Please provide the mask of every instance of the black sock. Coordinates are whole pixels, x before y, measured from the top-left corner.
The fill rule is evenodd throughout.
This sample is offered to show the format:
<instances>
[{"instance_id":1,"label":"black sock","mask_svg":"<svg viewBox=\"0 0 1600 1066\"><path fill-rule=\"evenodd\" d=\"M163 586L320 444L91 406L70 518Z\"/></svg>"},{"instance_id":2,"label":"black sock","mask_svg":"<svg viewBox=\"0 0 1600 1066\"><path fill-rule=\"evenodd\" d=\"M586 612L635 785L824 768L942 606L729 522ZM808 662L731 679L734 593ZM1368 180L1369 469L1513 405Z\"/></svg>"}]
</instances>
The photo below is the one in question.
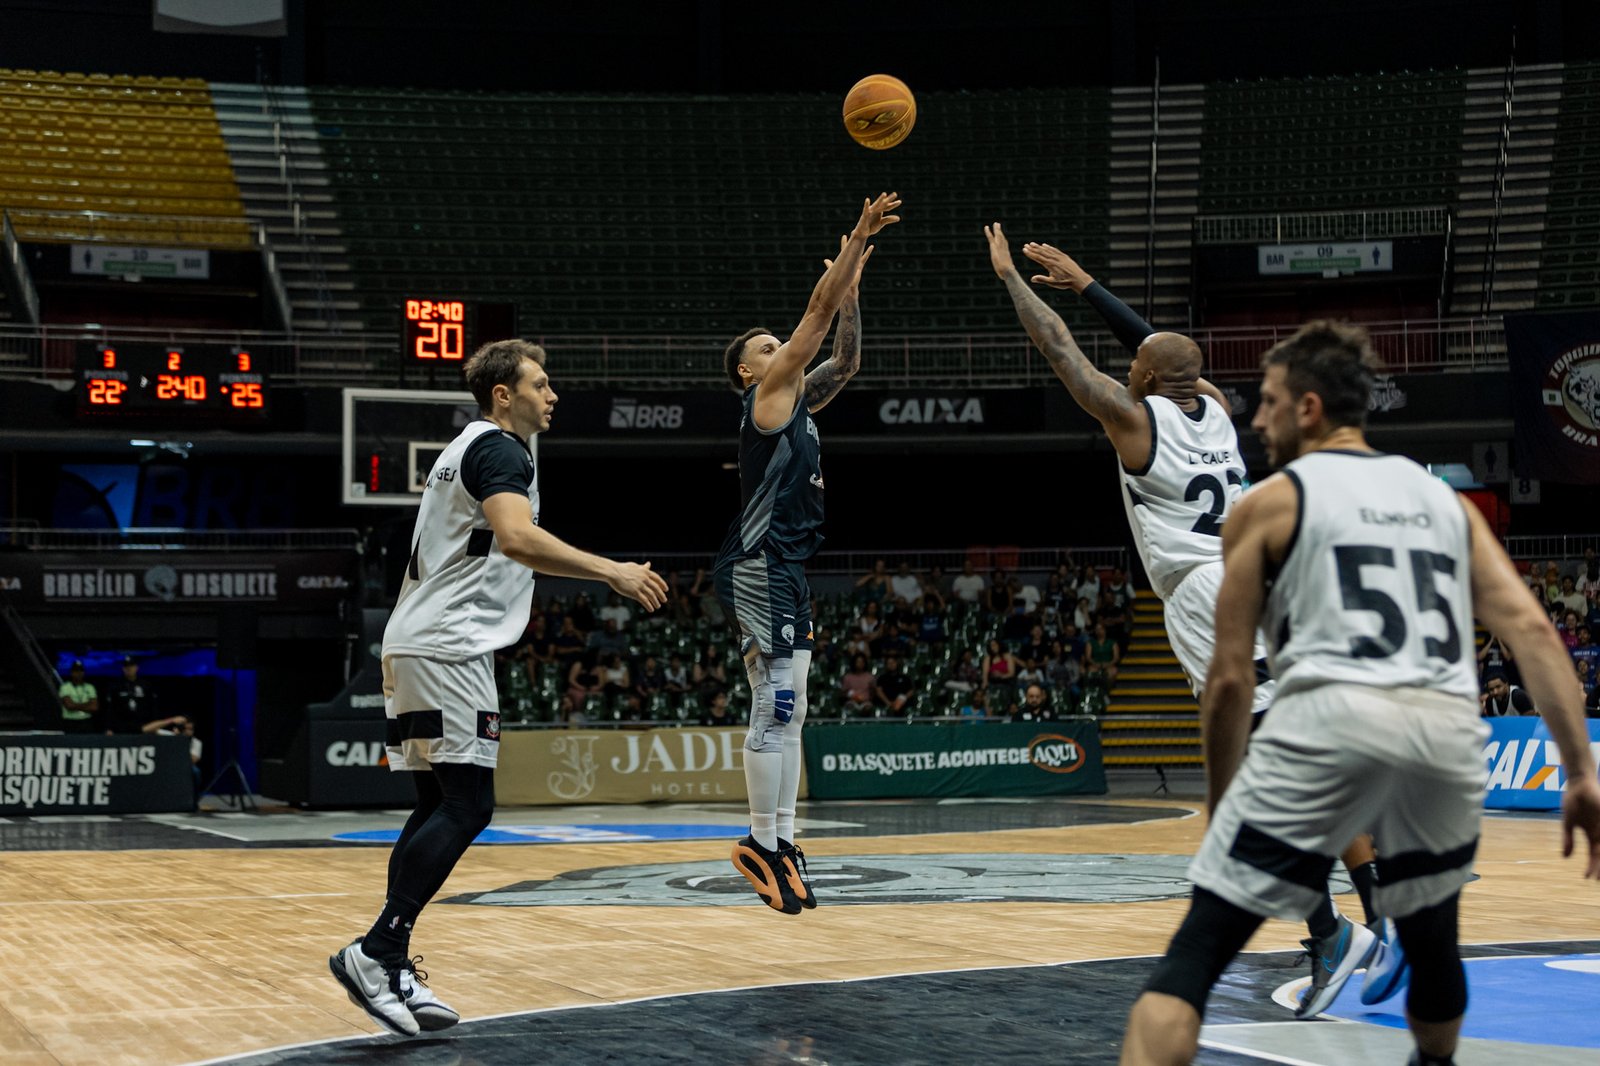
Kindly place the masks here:
<instances>
[{"instance_id":1,"label":"black sock","mask_svg":"<svg viewBox=\"0 0 1600 1066\"><path fill-rule=\"evenodd\" d=\"M395 964L408 957L411 930L421 908L416 904L402 898L391 895L377 920L362 941L362 949L368 956L386 964Z\"/></svg>"},{"instance_id":2,"label":"black sock","mask_svg":"<svg viewBox=\"0 0 1600 1066\"><path fill-rule=\"evenodd\" d=\"M1339 928L1331 897L1324 892L1317 907L1307 918L1307 927L1313 938L1323 939L1335 934Z\"/></svg>"},{"instance_id":3,"label":"black sock","mask_svg":"<svg viewBox=\"0 0 1600 1066\"><path fill-rule=\"evenodd\" d=\"M1349 870L1350 876L1360 898L1368 925L1377 918L1372 901L1372 891L1376 883L1376 864L1374 860Z\"/></svg>"},{"instance_id":4,"label":"black sock","mask_svg":"<svg viewBox=\"0 0 1600 1066\"><path fill-rule=\"evenodd\" d=\"M1453 1056L1439 1057L1429 1056L1419 1050L1414 1050L1408 1066L1455 1066Z\"/></svg>"}]
</instances>

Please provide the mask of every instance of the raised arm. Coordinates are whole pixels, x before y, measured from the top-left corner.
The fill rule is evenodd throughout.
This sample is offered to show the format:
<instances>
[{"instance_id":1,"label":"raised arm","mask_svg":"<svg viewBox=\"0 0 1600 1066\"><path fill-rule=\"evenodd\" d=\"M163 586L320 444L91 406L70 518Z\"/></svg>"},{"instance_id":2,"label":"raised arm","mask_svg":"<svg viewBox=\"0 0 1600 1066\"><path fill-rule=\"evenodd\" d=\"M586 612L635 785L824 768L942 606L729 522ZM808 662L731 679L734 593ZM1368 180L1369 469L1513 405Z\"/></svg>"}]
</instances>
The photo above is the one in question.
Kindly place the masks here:
<instances>
[{"instance_id":1,"label":"raised arm","mask_svg":"<svg viewBox=\"0 0 1600 1066\"><path fill-rule=\"evenodd\" d=\"M1149 425L1144 407L1132 399L1125 385L1096 369L1080 349L1062 319L1034 292L1015 267L1006 238L999 223L984 228L989 245L992 266L1010 293L1017 315L1035 345L1045 357L1058 377L1083 409L1102 423L1121 455L1124 440L1130 448L1148 447Z\"/></svg>"},{"instance_id":2,"label":"raised arm","mask_svg":"<svg viewBox=\"0 0 1600 1066\"><path fill-rule=\"evenodd\" d=\"M806 374L804 390L806 403L810 412L820 411L860 369L861 351L859 285L862 272L874 249L869 245L858 260L851 284L838 309L838 322L829 359ZM850 238L841 236L841 255ZM824 260L826 268L832 269L834 260Z\"/></svg>"},{"instance_id":3,"label":"raised arm","mask_svg":"<svg viewBox=\"0 0 1600 1066\"><path fill-rule=\"evenodd\" d=\"M636 601L648 610L654 610L665 601L665 581L646 564L621 563L577 549L532 523L527 497L513 492L499 492L483 500L483 509L502 552L511 559L542 574L601 581L620 594Z\"/></svg>"},{"instance_id":4,"label":"raised arm","mask_svg":"<svg viewBox=\"0 0 1600 1066\"><path fill-rule=\"evenodd\" d=\"M1584 696L1571 667L1571 660L1547 615L1531 594L1475 505L1461 500L1471 531L1471 582L1474 612L1479 620L1492 619L1503 643L1517 653L1523 682L1558 749L1567 780L1563 804L1563 855L1571 855L1574 844L1573 828L1582 828L1588 843L1584 877L1600 878L1600 782L1589 744L1583 709Z\"/></svg>"}]
</instances>

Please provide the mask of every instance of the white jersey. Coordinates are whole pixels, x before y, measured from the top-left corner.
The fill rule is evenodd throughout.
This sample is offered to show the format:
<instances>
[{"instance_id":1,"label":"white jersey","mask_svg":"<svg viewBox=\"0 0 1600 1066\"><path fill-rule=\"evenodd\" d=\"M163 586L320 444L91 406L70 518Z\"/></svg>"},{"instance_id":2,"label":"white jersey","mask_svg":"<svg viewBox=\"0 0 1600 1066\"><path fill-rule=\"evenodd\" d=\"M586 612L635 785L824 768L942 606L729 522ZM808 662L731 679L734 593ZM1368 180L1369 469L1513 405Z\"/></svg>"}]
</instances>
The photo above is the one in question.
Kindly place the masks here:
<instances>
[{"instance_id":1,"label":"white jersey","mask_svg":"<svg viewBox=\"0 0 1600 1066\"><path fill-rule=\"evenodd\" d=\"M1165 397L1151 396L1143 400L1151 425L1151 452L1144 469L1131 472L1119 462L1119 478L1135 544L1155 592L1165 601L1195 566L1221 561L1221 531L1225 516L1243 492L1245 469L1240 457L1237 433L1227 409L1210 396L1199 396L1200 407L1191 415Z\"/></svg>"},{"instance_id":2,"label":"white jersey","mask_svg":"<svg viewBox=\"0 0 1600 1066\"><path fill-rule=\"evenodd\" d=\"M532 571L504 555L484 514L481 500L500 491L526 491L535 525L539 519L538 477L524 442L487 420L472 421L439 455L427 479L416 523L407 573L384 635L383 656L418 656L447 661L466 661L514 644L521 637L529 618L534 587Z\"/></svg>"},{"instance_id":3,"label":"white jersey","mask_svg":"<svg viewBox=\"0 0 1600 1066\"><path fill-rule=\"evenodd\" d=\"M1283 468L1299 492L1298 517L1284 562L1267 597L1262 624L1279 698L1311 687L1342 682L1383 688L1424 687L1474 701L1477 695L1470 582L1470 532L1463 505L1452 489L1407 458L1363 452L1319 451L1300 457Z\"/></svg>"}]
</instances>

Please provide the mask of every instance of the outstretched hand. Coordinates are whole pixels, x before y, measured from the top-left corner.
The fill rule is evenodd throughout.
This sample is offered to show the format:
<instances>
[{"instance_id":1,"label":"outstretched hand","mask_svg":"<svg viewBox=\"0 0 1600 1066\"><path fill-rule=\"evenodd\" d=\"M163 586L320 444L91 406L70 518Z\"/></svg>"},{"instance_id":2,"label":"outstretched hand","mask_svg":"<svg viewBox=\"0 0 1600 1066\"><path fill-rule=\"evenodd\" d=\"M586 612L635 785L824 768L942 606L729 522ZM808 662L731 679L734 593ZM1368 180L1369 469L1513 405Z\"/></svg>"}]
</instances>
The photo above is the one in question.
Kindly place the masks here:
<instances>
[{"instance_id":1,"label":"outstretched hand","mask_svg":"<svg viewBox=\"0 0 1600 1066\"><path fill-rule=\"evenodd\" d=\"M887 226L900 220L899 216L891 213L902 205L897 193L886 192L881 194L876 198L865 201L861 215L852 233L865 239L874 236Z\"/></svg>"},{"instance_id":2,"label":"outstretched hand","mask_svg":"<svg viewBox=\"0 0 1600 1066\"><path fill-rule=\"evenodd\" d=\"M875 246L869 244L864 250L859 260L854 274L850 283L849 298L858 298L859 286L865 264L871 256ZM848 235L842 235L840 239L841 244L840 248L841 252L847 244L849 239ZM823 261L826 270L833 266L834 260L830 258Z\"/></svg>"},{"instance_id":3,"label":"outstretched hand","mask_svg":"<svg viewBox=\"0 0 1600 1066\"><path fill-rule=\"evenodd\" d=\"M1591 776L1586 783L1576 780L1569 780L1562 806L1562 853L1565 858L1574 852L1574 828L1581 829L1586 837L1587 851L1580 858L1584 865L1584 877L1600 879L1600 786Z\"/></svg>"},{"instance_id":4,"label":"outstretched hand","mask_svg":"<svg viewBox=\"0 0 1600 1066\"><path fill-rule=\"evenodd\" d=\"M1076 293L1082 293L1094 280L1079 264L1064 252L1052 245L1028 241L1023 247L1023 254L1046 270L1046 274L1035 275L1030 279L1032 283L1058 289L1070 289Z\"/></svg>"},{"instance_id":5,"label":"outstretched hand","mask_svg":"<svg viewBox=\"0 0 1600 1066\"><path fill-rule=\"evenodd\" d=\"M667 589L664 579L652 569L651 564L620 563L615 574L606 582L614 591L636 601L648 611L656 610L665 602Z\"/></svg>"},{"instance_id":6,"label":"outstretched hand","mask_svg":"<svg viewBox=\"0 0 1600 1066\"><path fill-rule=\"evenodd\" d=\"M991 225L984 226L984 233L988 242L991 262L996 274L1003 279L1016 271L1009 245L1000 223L996 222Z\"/></svg>"}]
</instances>

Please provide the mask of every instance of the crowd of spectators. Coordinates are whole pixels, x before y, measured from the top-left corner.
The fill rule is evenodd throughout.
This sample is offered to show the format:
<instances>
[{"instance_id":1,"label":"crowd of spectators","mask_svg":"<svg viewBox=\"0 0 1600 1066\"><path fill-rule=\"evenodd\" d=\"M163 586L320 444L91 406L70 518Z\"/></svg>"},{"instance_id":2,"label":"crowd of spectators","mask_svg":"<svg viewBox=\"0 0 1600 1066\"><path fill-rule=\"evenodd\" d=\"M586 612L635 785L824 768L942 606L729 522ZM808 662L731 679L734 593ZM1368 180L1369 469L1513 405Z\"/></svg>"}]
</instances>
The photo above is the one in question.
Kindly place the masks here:
<instances>
[{"instance_id":1,"label":"crowd of spectators","mask_svg":"<svg viewBox=\"0 0 1600 1066\"><path fill-rule=\"evenodd\" d=\"M1587 716L1600 719L1600 604L1600 558L1594 549L1588 549L1581 560L1534 562L1524 574L1532 595L1548 612L1572 658L1575 672L1583 691ZM1520 672L1511 651L1493 632L1490 619L1490 635L1477 652L1483 716L1526 715L1537 713L1531 698L1521 686Z\"/></svg>"}]
</instances>

